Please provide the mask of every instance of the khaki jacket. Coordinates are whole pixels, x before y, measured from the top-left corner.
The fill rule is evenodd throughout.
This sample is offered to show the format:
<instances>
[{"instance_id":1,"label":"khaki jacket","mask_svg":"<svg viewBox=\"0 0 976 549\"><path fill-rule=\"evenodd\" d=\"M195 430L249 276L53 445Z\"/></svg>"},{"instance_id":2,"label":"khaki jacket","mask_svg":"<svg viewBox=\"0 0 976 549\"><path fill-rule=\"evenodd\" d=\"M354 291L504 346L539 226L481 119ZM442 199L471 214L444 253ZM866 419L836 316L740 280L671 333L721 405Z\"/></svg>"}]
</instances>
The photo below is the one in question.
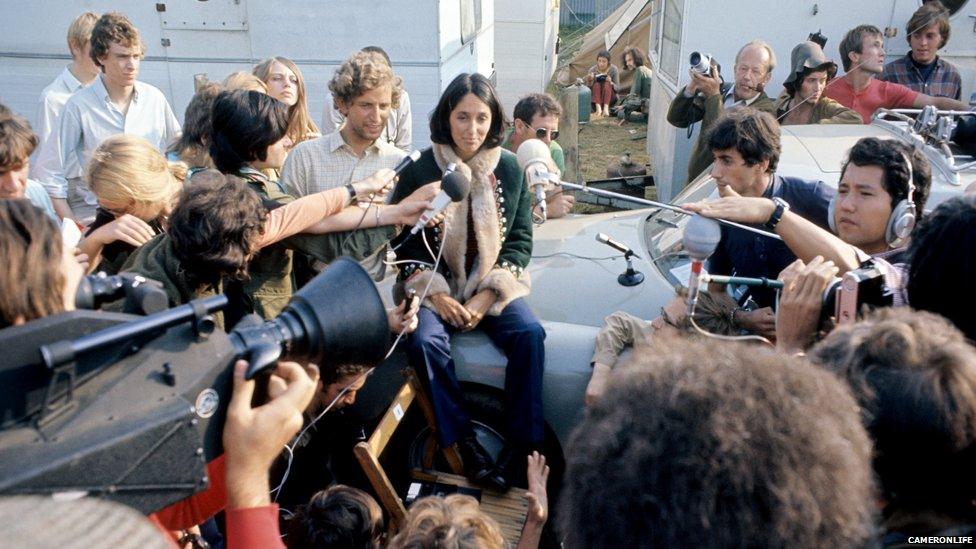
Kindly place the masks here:
<instances>
[{"instance_id":1,"label":"khaki jacket","mask_svg":"<svg viewBox=\"0 0 976 549\"><path fill-rule=\"evenodd\" d=\"M806 124L862 124L862 119L858 113L829 98L821 97L812 109L811 114ZM783 125L789 125L784 118L789 109L790 96L784 92L778 98L776 102L776 115L779 122Z\"/></svg>"}]
</instances>

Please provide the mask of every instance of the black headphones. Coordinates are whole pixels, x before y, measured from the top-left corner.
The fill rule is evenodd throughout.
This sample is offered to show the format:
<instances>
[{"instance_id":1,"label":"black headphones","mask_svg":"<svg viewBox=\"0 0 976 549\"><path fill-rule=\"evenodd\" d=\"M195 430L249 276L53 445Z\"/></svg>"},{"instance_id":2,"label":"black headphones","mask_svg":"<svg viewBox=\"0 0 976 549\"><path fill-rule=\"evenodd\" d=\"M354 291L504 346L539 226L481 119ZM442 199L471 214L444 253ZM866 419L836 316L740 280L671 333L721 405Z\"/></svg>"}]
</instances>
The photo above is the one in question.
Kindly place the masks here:
<instances>
[{"instance_id":1,"label":"black headphones","mask_svg":"<svg viewBox=\"0 0 976 549\"><path fill-rule=\"evenodd\" d=\"M916 206L913 200L915 189L913 177L913 166L911 160L907 154L899 152L906 166L908 174L908 184L907 195L894 206L888 220L885 231L885 239L889 247L893 248L903 245L905 241L912 232L916 223L917 217ZM837 232L835 217L837 194L830 201L828 207L828 224L833 232Z\"/></svg>"}]
</instances>

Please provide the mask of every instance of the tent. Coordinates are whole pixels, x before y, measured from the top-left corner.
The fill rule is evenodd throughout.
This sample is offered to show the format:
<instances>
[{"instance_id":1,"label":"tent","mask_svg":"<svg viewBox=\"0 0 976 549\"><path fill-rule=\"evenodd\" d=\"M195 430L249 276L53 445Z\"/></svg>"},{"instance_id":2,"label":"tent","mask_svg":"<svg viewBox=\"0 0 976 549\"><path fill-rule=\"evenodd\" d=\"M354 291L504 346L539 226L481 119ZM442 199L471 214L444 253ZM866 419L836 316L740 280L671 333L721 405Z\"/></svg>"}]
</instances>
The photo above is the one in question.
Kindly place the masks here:
<instances>
[{"instance_id":1,"label":"tent","mask_svg":"<svg viewBox=\"0 0 976 549\"><path fill-rule=\"evenodd\" d=\"M622 55L625 49L635 46L647 53L649 41L652 7L652 0L627 0L585 35L581 47L569 65L568 78L561 84L566 85L574 83L577 78L582 78L596 62L597 54L605 48L611 52L611 62L621 68L621 85L625 88L629 88L633 77L632 72L623 71Z\"/></svg>"}]
</instances>

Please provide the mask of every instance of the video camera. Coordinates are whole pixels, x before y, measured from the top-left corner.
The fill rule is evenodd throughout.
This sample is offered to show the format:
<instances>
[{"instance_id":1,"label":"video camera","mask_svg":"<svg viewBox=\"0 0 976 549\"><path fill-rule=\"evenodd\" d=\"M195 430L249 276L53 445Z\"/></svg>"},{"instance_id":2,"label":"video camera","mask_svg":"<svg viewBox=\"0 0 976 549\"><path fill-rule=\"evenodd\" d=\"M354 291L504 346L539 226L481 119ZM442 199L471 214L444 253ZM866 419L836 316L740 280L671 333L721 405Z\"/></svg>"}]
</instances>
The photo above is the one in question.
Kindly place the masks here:
<instances>
[{"instance_id":1,"label":"video camera","mask_svg":"<svg viewBox=\"0 0 976 549\"><path fill-rule=\"evenodd\" d=\"M713 59L711 55L702 53L696 51L691 53L689 59L690 67L693 72L707 76L711 75L711 68L713 63Z\"/></svg>"},{"instance_id":2,"label":"video camera","mask_svg":"<svg viewBox=\"0 0 976 549\"><path fill-rule=\"evenodd\" d=\"M835 278L825 291L821 313L821 326L832 317L837 325L853 324L857 319L864 306L877 307L887 307L893 305L893 293L886 283L884 273L870 260L864 263L857 269L849 271L839 278Z\"/></svg>"},{"instance_id":3,"label":"video camera","mask_svg":"<svg viewBox=\"0 0 976 549\"><path fill-rule=\"evenodd\" d=\"M0 495L73 493L103 497L149 513L192 495L207 486L206 463L222 453L221 434L232 385L232 365L240 357L250 361L249 378L268 370L279 357L318 364L324 372L341 364L377 365L384 358L389 339L385 308L371 279L356 262L342 257L302 288L278 317L267 322L254 315L245 318L229 333L216 329L212 314L227 304L226 296L209 297L143 317L117 313L75 311L0 330L0 345L13 360L0 365Z\"/></svg>"}]
</instances>

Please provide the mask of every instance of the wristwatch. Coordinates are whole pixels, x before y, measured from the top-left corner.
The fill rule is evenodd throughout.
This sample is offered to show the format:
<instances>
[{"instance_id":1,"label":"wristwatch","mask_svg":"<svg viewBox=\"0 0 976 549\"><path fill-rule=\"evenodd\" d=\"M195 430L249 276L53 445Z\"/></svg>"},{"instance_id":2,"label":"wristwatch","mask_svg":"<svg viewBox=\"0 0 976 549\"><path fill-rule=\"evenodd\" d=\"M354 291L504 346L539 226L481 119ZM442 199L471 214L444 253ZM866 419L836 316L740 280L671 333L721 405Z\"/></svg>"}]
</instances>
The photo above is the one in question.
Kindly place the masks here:
<instances>
[{"instance_id":1,"label":"wristwatch","mask_svg":"<svg viewBox=\"0 0 976 549\"><path fill-rule=\"evenodd\" d=\"M789 211L790 206L786 201L779 197L773 197L772 200L775 205L775 209L763 227L769 231L773 231L780 221L785 211Z\"/></svg>"},{"instance_id":2,"label":"wristwatch","mask_svg":"<svg viewBox=\"0 0 976 549\"><path fill-rule=\"evenodd\" d=\"M349 200L349 204L352 204L356 202L357 195L356 190L352 184L353 183L346 183L345 187L349 193L350 197Z\"/></svg>"}]
</instances>

